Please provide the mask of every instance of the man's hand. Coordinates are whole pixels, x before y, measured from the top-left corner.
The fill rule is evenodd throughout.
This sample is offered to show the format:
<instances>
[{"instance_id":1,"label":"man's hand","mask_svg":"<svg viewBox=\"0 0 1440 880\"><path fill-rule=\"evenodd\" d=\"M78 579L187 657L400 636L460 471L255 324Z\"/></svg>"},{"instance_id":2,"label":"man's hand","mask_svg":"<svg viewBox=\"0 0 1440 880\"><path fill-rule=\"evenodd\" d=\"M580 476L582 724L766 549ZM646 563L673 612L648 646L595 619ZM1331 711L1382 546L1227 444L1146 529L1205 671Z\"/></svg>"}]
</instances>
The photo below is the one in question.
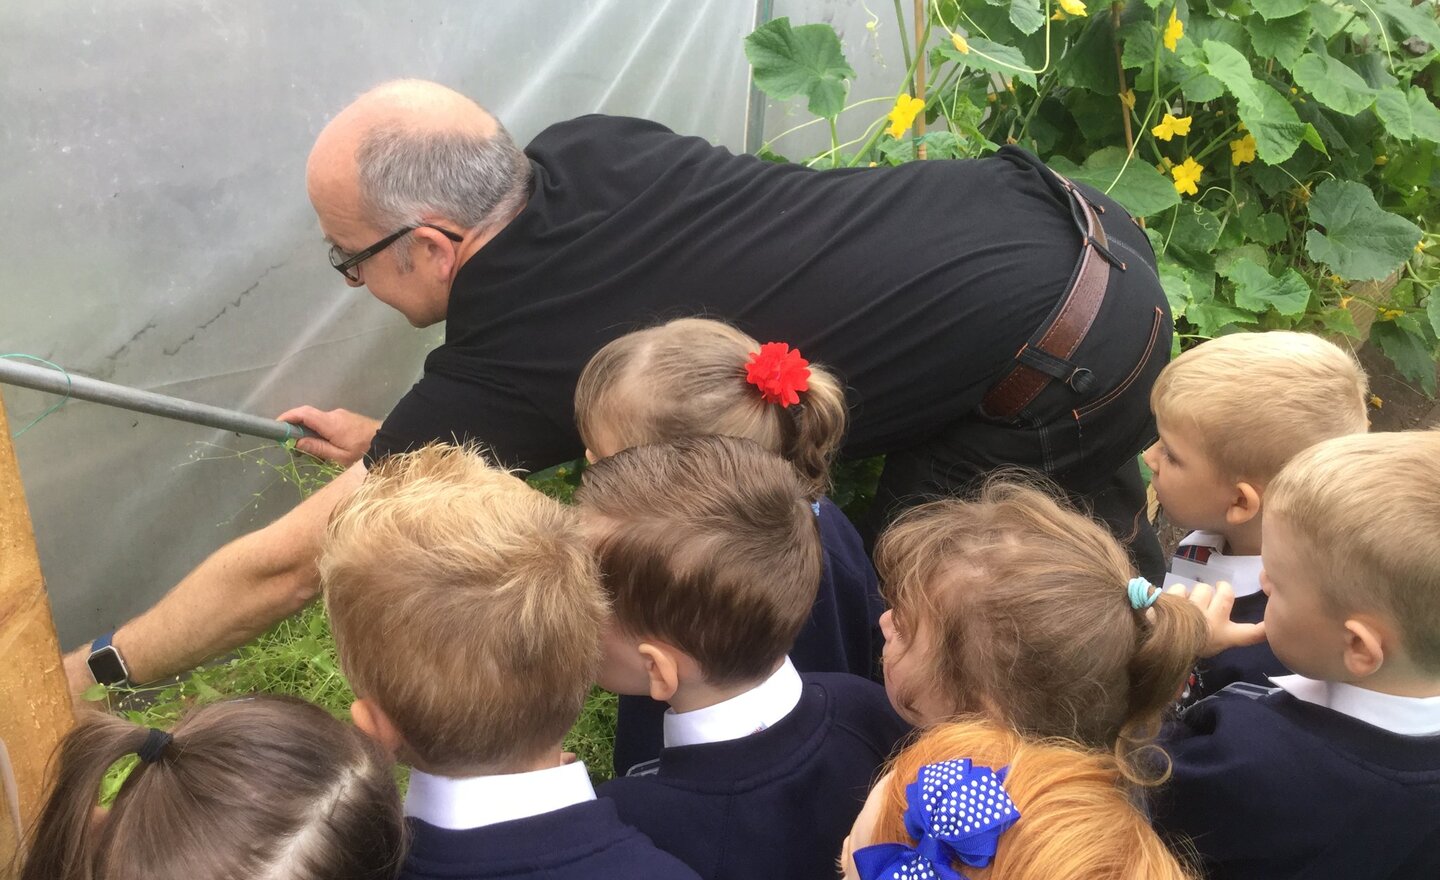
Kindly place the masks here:
<instances>
[{"instance_id":1,"label":"man's hand","mask_svg":"<svg viewBox=\"0 0 1440 880\"><path fill-rule=\"evenodd\" d=\"M1265 640L1264 624L1247 624L1234 622L1229 618L1235 601L1234 589L1227 582L1220 582L1215 586L1197 582L1189 591L1188 598L1205 616L1210 636L1201 656L1208 658L1230 648L1257 644ZM1184 597L1187 593L1184 585L1175 585L1166 592Z\"/></svg>"},{"instance_id":2,"label":"man's hand","mask_svg":"<svg viewBox=\"0 0 1440 880\"><path fill-rule=\"evenodd\" d=\"M278 416L278 420L302 426L317 436L298 439L296 446L300 451L319 458L335 461L348 467L364 456L381 424L378 420L343 409L322 411L310 406L301 406L287 411Z\"/></svg>"}]
</instances>

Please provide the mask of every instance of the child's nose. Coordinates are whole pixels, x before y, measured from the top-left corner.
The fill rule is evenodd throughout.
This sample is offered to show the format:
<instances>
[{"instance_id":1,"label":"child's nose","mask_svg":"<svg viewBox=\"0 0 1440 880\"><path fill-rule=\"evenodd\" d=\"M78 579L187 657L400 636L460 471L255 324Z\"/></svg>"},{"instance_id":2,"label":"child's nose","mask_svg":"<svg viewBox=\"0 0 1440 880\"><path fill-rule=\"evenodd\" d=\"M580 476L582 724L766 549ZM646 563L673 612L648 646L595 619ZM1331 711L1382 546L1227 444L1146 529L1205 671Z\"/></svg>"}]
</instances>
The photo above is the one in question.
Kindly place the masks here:
<instances>
[{"instance_id":1,"label":"child's nose","mask_svg":"<svg viewBox=\"0 0 1440 880\"><path fill-rule=\"evenodd\" d=\"M1158 452L1158 443L1152 445L1144 450L1141 457L1145 464L1152 472L1157 470Z\"/></svg>"}]
</instances>

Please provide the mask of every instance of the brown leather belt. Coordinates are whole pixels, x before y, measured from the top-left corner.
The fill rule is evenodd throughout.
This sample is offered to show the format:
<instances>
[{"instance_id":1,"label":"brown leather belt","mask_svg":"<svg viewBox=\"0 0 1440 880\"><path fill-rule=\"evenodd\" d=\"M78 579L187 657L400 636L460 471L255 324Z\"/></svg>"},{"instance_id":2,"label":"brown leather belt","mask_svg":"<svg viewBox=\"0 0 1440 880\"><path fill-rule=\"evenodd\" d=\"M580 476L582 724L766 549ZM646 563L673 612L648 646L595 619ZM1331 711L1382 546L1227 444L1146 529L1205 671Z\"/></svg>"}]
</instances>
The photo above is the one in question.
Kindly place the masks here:
<instances>
[{"instance_id":1,"label":"brown leather belt","mask_svg":"<svg viewBox=\"0 0 1440 880\"><path fill-rule=\"evenodd\" d=\"M1073 219L1084 237L1081 255L1066 293L1039 329L1015 355L1017 364L987 392L981 403L981 413L992 418L1013 419L1054 380L1063 380L1079 393L1090 389L1095 381L1089 370L1072 364L1069 360L1087 334L1103 302L1112 266L1124 272L1126 266L1109 252L1107 237L1097 215L1104 212L1104 206L1091 204L1072 182L1044 168L1042 173L1054 176L1069 199Z\"/></svg>"}]
</instances>

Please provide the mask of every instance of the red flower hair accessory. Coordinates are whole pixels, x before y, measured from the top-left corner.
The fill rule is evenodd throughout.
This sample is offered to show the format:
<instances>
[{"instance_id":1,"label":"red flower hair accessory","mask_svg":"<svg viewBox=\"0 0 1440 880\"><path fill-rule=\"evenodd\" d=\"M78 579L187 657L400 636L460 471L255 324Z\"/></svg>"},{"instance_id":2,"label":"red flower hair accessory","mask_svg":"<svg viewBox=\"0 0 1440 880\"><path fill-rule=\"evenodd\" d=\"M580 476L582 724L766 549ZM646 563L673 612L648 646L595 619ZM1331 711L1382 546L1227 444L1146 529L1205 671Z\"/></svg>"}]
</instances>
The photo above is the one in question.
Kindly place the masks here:
<instances>
[{"instance_id":1,"label":"red flower hair accessory","mask_svg":"<svg viewBox=\"0 0 1440 880\"><path fill-rule=\"evenodd\" d=\"M808 391L809 362L787 344L779 342L771 342L762 345L759 351L751 353L746 368L746 381L759 389L765 401L787 406L799 403L798 392Z\"/></svg>"}]
</instances>

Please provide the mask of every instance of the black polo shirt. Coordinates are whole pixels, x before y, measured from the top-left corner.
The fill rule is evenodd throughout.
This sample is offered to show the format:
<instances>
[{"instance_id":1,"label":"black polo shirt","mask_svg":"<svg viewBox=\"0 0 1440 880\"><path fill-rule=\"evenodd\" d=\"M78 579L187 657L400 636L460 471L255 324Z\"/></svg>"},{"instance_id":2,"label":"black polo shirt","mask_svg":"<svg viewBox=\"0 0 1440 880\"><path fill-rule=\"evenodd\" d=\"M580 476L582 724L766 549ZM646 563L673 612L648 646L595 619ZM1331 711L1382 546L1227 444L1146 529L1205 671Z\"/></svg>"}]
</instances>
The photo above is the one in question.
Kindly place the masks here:
<instances>
[{"instance_id":1,"label":"black polo shirt","mask_svg":"<svg viewBox=\"0 0 1440 880\"><path fill-rule=\"evenodd\" d=\"M761 341L786 341L835 371L846 385L852 416L846 454L865 455L907 447L972 410L1062 294L1081 247L1066 206L1033 169L1003 156L824 171L764 162L642 120L595 115L553 125L527 147L535 177L527 207L458 271L451 293L445 343L428 356L423 377L392 410L371 446L371 459L438 439L480 440L508 465L539 468L580 456L583 448L573 422L572 394L579 372L597 349L627 332L683 315L728 320Z\"/></svg>"}]
</instances>

